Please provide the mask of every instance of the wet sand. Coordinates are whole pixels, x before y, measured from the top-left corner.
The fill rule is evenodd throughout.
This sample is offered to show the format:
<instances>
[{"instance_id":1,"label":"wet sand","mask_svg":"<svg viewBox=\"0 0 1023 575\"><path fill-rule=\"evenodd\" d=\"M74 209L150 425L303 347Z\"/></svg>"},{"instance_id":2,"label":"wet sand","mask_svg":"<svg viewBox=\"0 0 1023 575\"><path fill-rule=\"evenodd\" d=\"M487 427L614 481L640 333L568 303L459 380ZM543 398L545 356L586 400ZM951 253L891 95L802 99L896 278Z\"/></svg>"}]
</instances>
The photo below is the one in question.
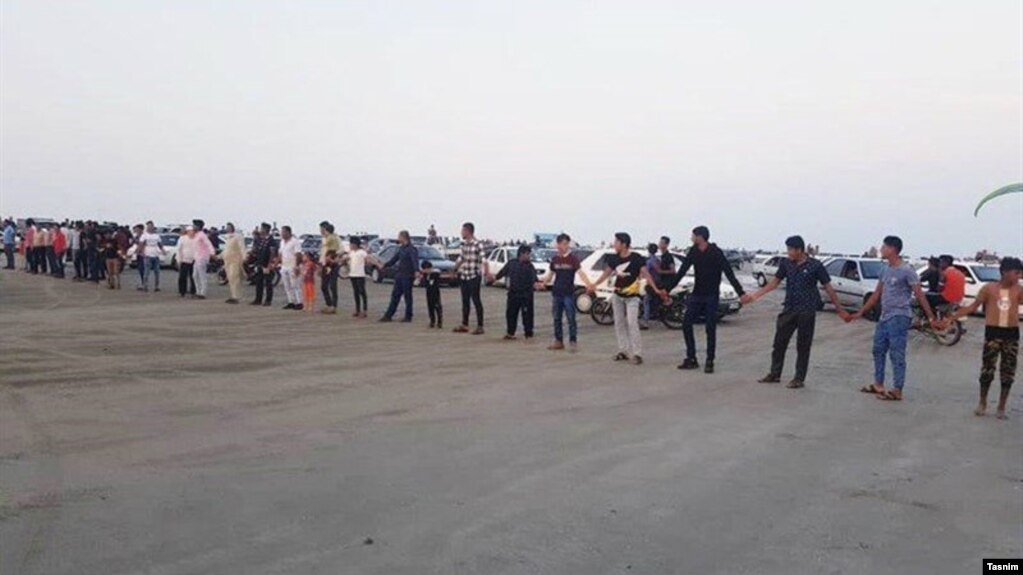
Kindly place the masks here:
<instances>
[{"instance_id":1,"label":"wet sand","mask_svg":"<svg viewBox=\"0 0 1023 575\"><path fill-rule=\"evenodd\" d=\"M543 573L975 573L984 557L1023 556L1023 404L1015 391L1008 423L974 416L982 325L974 318L962 343L945 349L915 333L911 338L906 402L880 402L856 390L871 379L871 323L845 325L830 311L820 315L807 388L799 391L754 383L765 372L779 299L774 294L719 327L718 374L678 372L681 335L658 326L644 333L645 366L613 364L614 332L582 316L579 354L546 352L551 332L548 296L537 295L537 342L500 342L504 320L503 291L485 289L488 334L477 337L428 330L421 305L414 324L376 324L390 286L370 286L371 321L352 320L350 287L342 282L342 312L333 317L281 311L281 292L273 309L224 305L225 289L213 285L209 301L183 301L169 291L147 294L3 272L0 289L0 574ZM448 329L460 307L457 290L444 290ZM794 341L785 375L791 377Z\"/></svg>"}]
</instances>

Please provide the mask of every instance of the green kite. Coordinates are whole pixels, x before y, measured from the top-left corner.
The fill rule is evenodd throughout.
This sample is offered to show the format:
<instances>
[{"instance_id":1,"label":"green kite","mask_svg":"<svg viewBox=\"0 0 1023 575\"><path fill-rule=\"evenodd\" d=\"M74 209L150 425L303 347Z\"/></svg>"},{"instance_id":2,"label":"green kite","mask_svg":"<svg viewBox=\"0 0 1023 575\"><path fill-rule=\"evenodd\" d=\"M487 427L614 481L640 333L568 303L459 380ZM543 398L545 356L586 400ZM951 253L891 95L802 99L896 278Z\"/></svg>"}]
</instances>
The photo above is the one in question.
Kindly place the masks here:
<instances>
[{"instance_id":1,"label":"green kite","mask_svg":"<svg viewBox=\"0 0 1023 575\"><path fill-rule=\"evenodd\" d=\"M1023 193L1023 183L1013 183L1000 188L992 192L986 196L980 201L975 210L974 215L976 217L983 206L989 201L997 197L1013 193Z\"/></svg>"}]
</instances>

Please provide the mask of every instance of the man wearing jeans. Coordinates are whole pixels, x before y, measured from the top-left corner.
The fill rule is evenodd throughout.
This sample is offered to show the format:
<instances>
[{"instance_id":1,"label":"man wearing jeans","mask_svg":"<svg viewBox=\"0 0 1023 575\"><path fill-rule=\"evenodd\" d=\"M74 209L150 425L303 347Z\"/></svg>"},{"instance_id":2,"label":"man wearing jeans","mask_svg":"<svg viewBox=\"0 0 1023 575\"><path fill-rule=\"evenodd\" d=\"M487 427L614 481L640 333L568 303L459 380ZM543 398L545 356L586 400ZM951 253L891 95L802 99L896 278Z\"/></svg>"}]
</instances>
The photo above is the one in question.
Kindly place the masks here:
<instances>
[{"instance_id":1,"label":"man wearing jeans","mask_svg":"<svg viewBox=\"0 0 1023 575\"><path fill-rule=\"evenodd\" d=\"M617 361L627 361L635 365L642 365L642 350L639 320L642 290L641 279L647 281L647 286L663 299L667 297L667 292L658 286L646 268L646 258L640 254L631 251L631 236L623 231L615 234L613 243L614 253L605 256L606 267L600 277L586 288L591 295L595 293L595 286L602 284L606 279L615 275L614 292L611 299L618 351L612 360Z\"/></svg>"},{"instance_id":2,"label":"man wearing jeans","mask_svg":"<svg viewBox=\"0 0 1023 575\"><path fill-rule=\"evenodd\" d=\"M686 354L684 362L677 367L683 370L695 369L699 367L693 325L701 315L705 318L707 349L704 373L713 373L716 350L716 329L718 318L721 279L724 274L739 296L744 296L744 291L724 253L716 244L709 243L709 229L704 226L697 226L692 233L692 246L689 250L675 277L675 285L682 280L691 266L695 271L695 281L692 293L688 296L683 325Z\"/></svg>"},{"instance_id":3,"label":"man wearing jeans","mask_svg":"<svg viewBox=\"0 0 1023 575\"><path fill-rule=\"evenodd\" d=\"M255 298L249 305L255 305L272 306L274 284L273 280L272 265L276 261L277 246L271 235L271 227L269 223L263 222L258 229L258 234L254 238L249 260L253 268L253 282L255 286Z\"/></svg>"},{"instance_id":4,"label":"man wearing jeans","mask_svg":"<svg viewBox=\"0 0 1023 575\"><path fill-rule=\"evenodd\" d=\"M556 243L558 253L551 259L548 273L538 283L538 288L550 284L552 296L552 313L554 325L554 341L548 346L549 350L565 350L562 320L563 316L567 316L570 350L574 352L577 347L577 331L575 297L575 278L577 274L589 287L589 281L586 275L581 272L580 261L571 251L571 239L568 234L562 233L557 236Z\"/></svg>"},{"instance_id":5,"label":"man wearing jeans","mask_svg":"<svg viewBox=\"0 0 1023 575\"><path fill-rule=\"evenodd\" d=\"M821 305L818 284L824 287L839 316L846 321L850 315L841 308L837 294L831 284L831 278L822 263L807 254L804 240L799 236L792 236L785 241L789 258L781 261L775 277L766 285L752 295L744 295L741 300L745 304L751 304L779 286L782 281L787 281L783 312L778 316L769 374L758 381L762 383L779 383L786 354L792 335L797 332L797 357L795 377L786 386L792 389L803 388L807 373L817 311Z\"/></svg>"},{"instance_id":6,"label":"man wearing jeans","mask_svg":"<svg viewBox=\"0 0 1023 575\"><path fill-rule=\"evenodd\" d=\"M483 277L489 275L489 270L487 262L484 257L482 244L475 238L474 223L467 222L462 225L462 233L461 254L453 270L459 274L462 303L462 324L452 331L459 333L469 333L469 326L470 304L475 308L477 324L476 329L472 331L473 335L480 335L484 333L484 315L480 292Z\"/></svg>"},{"instance_id":7,"label":"man wearing jeans","mask_svg":"<svg viewBox=\"0 0 1023 575\"><path fill-rule=\"evenodd\" d=\"M160 266L161 257L165 252L160 235L156 232L155 227L152 221L146 222L146 231L139 237L138 250L144 255L144 268L142 286L143 291L148 291L148 278L152 274L154 278L154 291L159 292L160 290L159 284Z\"/></svg>"},{"instance_id":8,"label":"man wearing jeans","mask_svg":"<svg viewBox=\"0 0 1023 575\"><path fill-rule=\"evenodd\" d=\"M932 325L937 326L937 321L920 283L919 278L912 266L901 258L902 240L896 236L888 236L883 239L881 254L888 264L882 269L875 291L861 309L851 316L849 320L858 319L881 302L881 313L875 331L873 346L875 373L874 383L861 389L863 392L876 394L879 400L901 401L906 371L906 345L913 318L912 302L915 297ZM886 360L889 356L891 360L895 389L885 390Z\"/></svg>"},{"instance_id":9,"label":"man wearing jeans","mask_svg":"<svg viewBox=\"0 0 1023 575\"><path fill-rule=\"evenodd\" d=\"M402 322L407 323L412 322L413 312L413 284L419 268L418 251L411 243L409 232L403 229L398 236L399 246L392 258L384 264L383 268L397 267L394 276L394 284L389 305L385 313L379 321L384 322L391 322L401 299L405 300L405 313Z\"/></svg>"}]
</instances>

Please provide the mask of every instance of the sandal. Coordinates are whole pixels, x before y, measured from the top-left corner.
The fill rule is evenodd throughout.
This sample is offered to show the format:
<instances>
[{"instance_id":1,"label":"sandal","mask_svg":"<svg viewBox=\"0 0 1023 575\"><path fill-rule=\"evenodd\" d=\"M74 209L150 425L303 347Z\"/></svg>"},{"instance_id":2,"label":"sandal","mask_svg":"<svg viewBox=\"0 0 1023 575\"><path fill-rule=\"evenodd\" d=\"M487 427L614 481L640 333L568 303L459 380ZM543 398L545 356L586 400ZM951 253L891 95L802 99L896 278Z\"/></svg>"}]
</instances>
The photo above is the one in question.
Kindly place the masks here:
<instances>
[{"instance_id":1,"label":"sandal","mask_svg":"<svg viewBox=\"0 0 1023 575\"><path fill-rule=\"evenodd\" d=\"M884 387L879 387L874 384L870 384L860 388L860 393L877 394L884 394L886 391Z\"/></svg>"},{"instance_id":2,"label":"sandal","mask_svg":"<svg viewBox=\"0 0 1023 575\"><path fill-rule=\"evenodd\" d=\"M628 355L629 354L623 353L625 352L621 352L619 353L613 357L613 361L627 361L630 359Z\"/></svg>"},{"instance_id":3,"label":"sandal","mask_svg":"<svg viewBox=\"0 0 1023 575\"><path fill-rule=\"evenodd\" d=\"M877 399L885 401L901 401L902 399L901 394L899 394L893 390L888 390L883 393L878 395L877 394Z\"/></svg>"}]
</instances>

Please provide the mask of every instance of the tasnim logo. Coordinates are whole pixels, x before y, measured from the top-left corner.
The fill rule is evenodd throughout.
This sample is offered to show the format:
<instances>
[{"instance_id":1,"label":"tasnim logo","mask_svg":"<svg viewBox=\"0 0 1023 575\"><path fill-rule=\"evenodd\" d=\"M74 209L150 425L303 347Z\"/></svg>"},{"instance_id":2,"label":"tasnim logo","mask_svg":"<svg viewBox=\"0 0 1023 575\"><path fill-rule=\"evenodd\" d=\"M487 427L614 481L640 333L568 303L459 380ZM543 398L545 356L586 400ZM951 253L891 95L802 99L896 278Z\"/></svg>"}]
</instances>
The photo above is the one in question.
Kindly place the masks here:
<instances>
[{"instance_id":1,"label":"tasnim logo","mask_svg":"<svg viewBox=\"0 0 1023 575\"><path fill-rule=\"evenodd\" d=\"M983 573L985 574L994 573L1017 572L1021 571L1021 565L1023 565L1023 559L983 559Z\"/></svg>"}]
</instances>

